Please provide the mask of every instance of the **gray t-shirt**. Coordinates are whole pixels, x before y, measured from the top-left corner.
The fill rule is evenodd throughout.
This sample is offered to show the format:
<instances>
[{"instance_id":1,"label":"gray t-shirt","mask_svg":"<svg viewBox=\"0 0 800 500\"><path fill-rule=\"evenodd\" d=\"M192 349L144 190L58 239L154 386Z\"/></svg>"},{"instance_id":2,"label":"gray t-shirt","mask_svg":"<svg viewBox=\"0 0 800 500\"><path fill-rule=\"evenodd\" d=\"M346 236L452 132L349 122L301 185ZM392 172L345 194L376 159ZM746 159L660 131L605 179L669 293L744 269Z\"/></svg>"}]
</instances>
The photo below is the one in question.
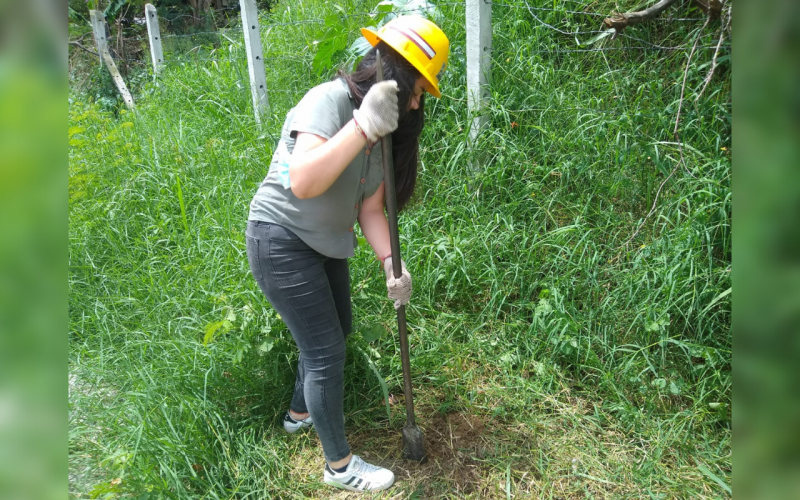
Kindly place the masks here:
<instances>
[{"instance_id":1,"label":"gray t-shirt","mask_svg":"<svg viewBox=\"0 0 800 500\"><path fill-rule=\"evenodd\" d=\"M272 159L268 173L251 202L249 219L274 223L284 226L299 236L305 243L318 252L331 258L345 258L353 256L357 240L354 233L354 227L364 199L373 195L383 180L382 156L380 142L358 154L326 192L313 198L299 199L293 193L290 187L288 167L298 132L312 133L328 139L333 136L352 119L355 103L344 80L338 79L312 88L293 109L288 112L281 134L281 138Z\"/></svg>"}]
</instances>

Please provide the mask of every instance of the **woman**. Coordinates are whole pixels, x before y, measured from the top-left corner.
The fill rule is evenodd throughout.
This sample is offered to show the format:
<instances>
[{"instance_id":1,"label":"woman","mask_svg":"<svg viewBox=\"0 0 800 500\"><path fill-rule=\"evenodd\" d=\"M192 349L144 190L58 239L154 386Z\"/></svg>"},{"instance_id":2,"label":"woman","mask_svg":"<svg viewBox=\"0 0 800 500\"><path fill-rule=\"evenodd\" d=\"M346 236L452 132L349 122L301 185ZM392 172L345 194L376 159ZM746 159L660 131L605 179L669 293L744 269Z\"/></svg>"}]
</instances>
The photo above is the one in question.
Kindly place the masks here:
<instances>
[{"instance_id":1,"label":"woman","mask_svg":"<svg viewBox=\"0 0 800 500\"><path fill-rule=\"evenodd\" d=\"M387 280L388 297L398 306L409 302L412 279L403 262L401 278L393 278L388 226L384 210L384 188L380 138L392 133L398 209L410 200L416 181L419 137L424 123L424 91L440 98L438 81L449 54L449 40L435 24L419 16L396 17L377 32L361 29L373 47L351 75L340 72L335 80L312 88L288 114L268 174L251 202L246 237L248 258L252 273L265 295L286 323L300 351L294 395L284 419L284 429L291 433L313 425L319 436L325 456L324 482L353 492L386 489L395 481L392 471L368 464L351 452L344 431L343 400L343 376L345 356L345 339L351 329L352 319L348 257L353 256L357 240L353 232L356 219L366 239L383 265ZM386 81L376 83L376 48L381 53Z\"/></svg>"}]
</instances>

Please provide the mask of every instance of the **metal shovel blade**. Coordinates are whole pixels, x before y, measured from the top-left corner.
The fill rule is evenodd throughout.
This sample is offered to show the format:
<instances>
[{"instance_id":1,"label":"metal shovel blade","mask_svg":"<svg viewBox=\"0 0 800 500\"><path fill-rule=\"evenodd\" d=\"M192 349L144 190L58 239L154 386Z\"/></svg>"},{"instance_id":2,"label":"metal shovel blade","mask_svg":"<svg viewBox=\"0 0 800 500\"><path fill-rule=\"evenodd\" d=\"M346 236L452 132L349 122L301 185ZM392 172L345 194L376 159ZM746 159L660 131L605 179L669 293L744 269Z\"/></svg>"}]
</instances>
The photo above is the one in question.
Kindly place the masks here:
<instances>
[{"instance_id":1,"label":"metal shovel blade","mask_svg":"<svg viewBox=\"0 0 800 500\"><path fill-rule=\"evenodd\" d=\"M416 425L407 423L402 429L403 441L403 457L406 459L413 460L422 463L427 462L427 456L424 443L424 437L422 432Z\"/></svg>"}]
</instances>

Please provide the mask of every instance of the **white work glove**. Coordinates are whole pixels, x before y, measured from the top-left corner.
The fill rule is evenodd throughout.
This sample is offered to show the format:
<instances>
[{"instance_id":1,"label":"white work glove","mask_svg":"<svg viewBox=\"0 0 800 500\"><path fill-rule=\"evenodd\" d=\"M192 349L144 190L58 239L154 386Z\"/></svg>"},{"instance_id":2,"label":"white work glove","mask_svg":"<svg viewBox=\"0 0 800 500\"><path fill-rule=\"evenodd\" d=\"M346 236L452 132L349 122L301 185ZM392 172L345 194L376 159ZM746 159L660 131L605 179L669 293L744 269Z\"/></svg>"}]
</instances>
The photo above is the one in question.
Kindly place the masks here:
<instances>
[{"instance_id":1,"label":"white work glove","mask_svg":"<svg viewBox=\"0 0 800 500\"><path fill-rule=\"evenodd\" d=\"M403 260L401 258L402 273L400 278L395 278L392 263L391 255L384 260L384 270L387 278L388 298L395 301L394 306L398 310L400 306L408 304L412 290L412 281L411 276L407 269Z\"/></svg>"},{"instance_id":2,"label":"white work glove","mask_svg":"<svg viewBox=\"0 0 800 500\"><path fill-rule=\"evenodd\" d=\"M399 85L393 80L375 83L366 94L359 109L353 110L353 115L358 125L366 135L370 141L374 142L397 129L399 115L397 94Z\"/></svg>"}]
</instances>

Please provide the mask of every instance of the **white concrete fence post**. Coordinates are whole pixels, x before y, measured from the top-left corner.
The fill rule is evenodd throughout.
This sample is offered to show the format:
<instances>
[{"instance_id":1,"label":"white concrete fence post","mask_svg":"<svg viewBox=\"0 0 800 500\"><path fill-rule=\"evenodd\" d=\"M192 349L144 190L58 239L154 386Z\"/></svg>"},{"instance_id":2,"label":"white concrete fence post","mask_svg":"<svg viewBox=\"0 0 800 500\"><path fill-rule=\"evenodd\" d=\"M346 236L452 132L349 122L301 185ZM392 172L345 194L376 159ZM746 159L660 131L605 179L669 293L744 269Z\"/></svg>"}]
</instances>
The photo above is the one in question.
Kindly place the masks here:
<instances>
[{"instance_id":1,"label":"white concrete fence post","mask_svg":"<svg viewBox=\"0 0 800 500\"><path fill-rule=\"evenodd\" d=\"M94 37L97 48L98 49L99 63L102 67L103 61L103 51L107 49L106 24L104 16L101 11L91 10L90 13L90 19L93 30Z\"/></svg>"},{"instance_id":2,"label":"white concrete fence post","mask_svg":"<svg viewBox=\"0 0 800 500\"><path fill-rule=\"evenodd\" d=\"M151 54L154 73L157 76L164 64L164 60L161 37L156 7L149 3L145 5L145 15Z\"/></svg>"},{"instance_id":3,"label":"white concrete fence post","mask_svg":"<svg viewBox=\"0 0 800 500\"><path fill-rule=\"evenodd\" d=\"M250 80L252 98L256 122L260 124L262 117L266 117L268 112L268 100L266 79L257 9L255 0L240 0L241 11Z\"/></svg>"},{"instance_id":4,"label":"white concrete fence post","mask_svg":"<svg viewBox=\"0 0 800 500\"><path fill-rule=\"evenodd\" d=\"M134 109L134 103L131 95L109 51L106 36L106 22L102 12L95 10L90 10L90 17L100 58L101 64L105 64L128 109Z\"/></svg>"},{"instance_id":5,"label":"white concrete fence post","mask_svg":"<svg viewBox=\"0 0 800 500\"><path fill-rule=\"evenodd\" d=\"M467 72L468 107L473 118L470 130L470 142L474 143L477 138L488 122L488 117L483 111L489 100L489 85L491 73L491 55L492 43L491 20L491 0L466 0L466 38Z\"/></svg>"}]
</instances>

